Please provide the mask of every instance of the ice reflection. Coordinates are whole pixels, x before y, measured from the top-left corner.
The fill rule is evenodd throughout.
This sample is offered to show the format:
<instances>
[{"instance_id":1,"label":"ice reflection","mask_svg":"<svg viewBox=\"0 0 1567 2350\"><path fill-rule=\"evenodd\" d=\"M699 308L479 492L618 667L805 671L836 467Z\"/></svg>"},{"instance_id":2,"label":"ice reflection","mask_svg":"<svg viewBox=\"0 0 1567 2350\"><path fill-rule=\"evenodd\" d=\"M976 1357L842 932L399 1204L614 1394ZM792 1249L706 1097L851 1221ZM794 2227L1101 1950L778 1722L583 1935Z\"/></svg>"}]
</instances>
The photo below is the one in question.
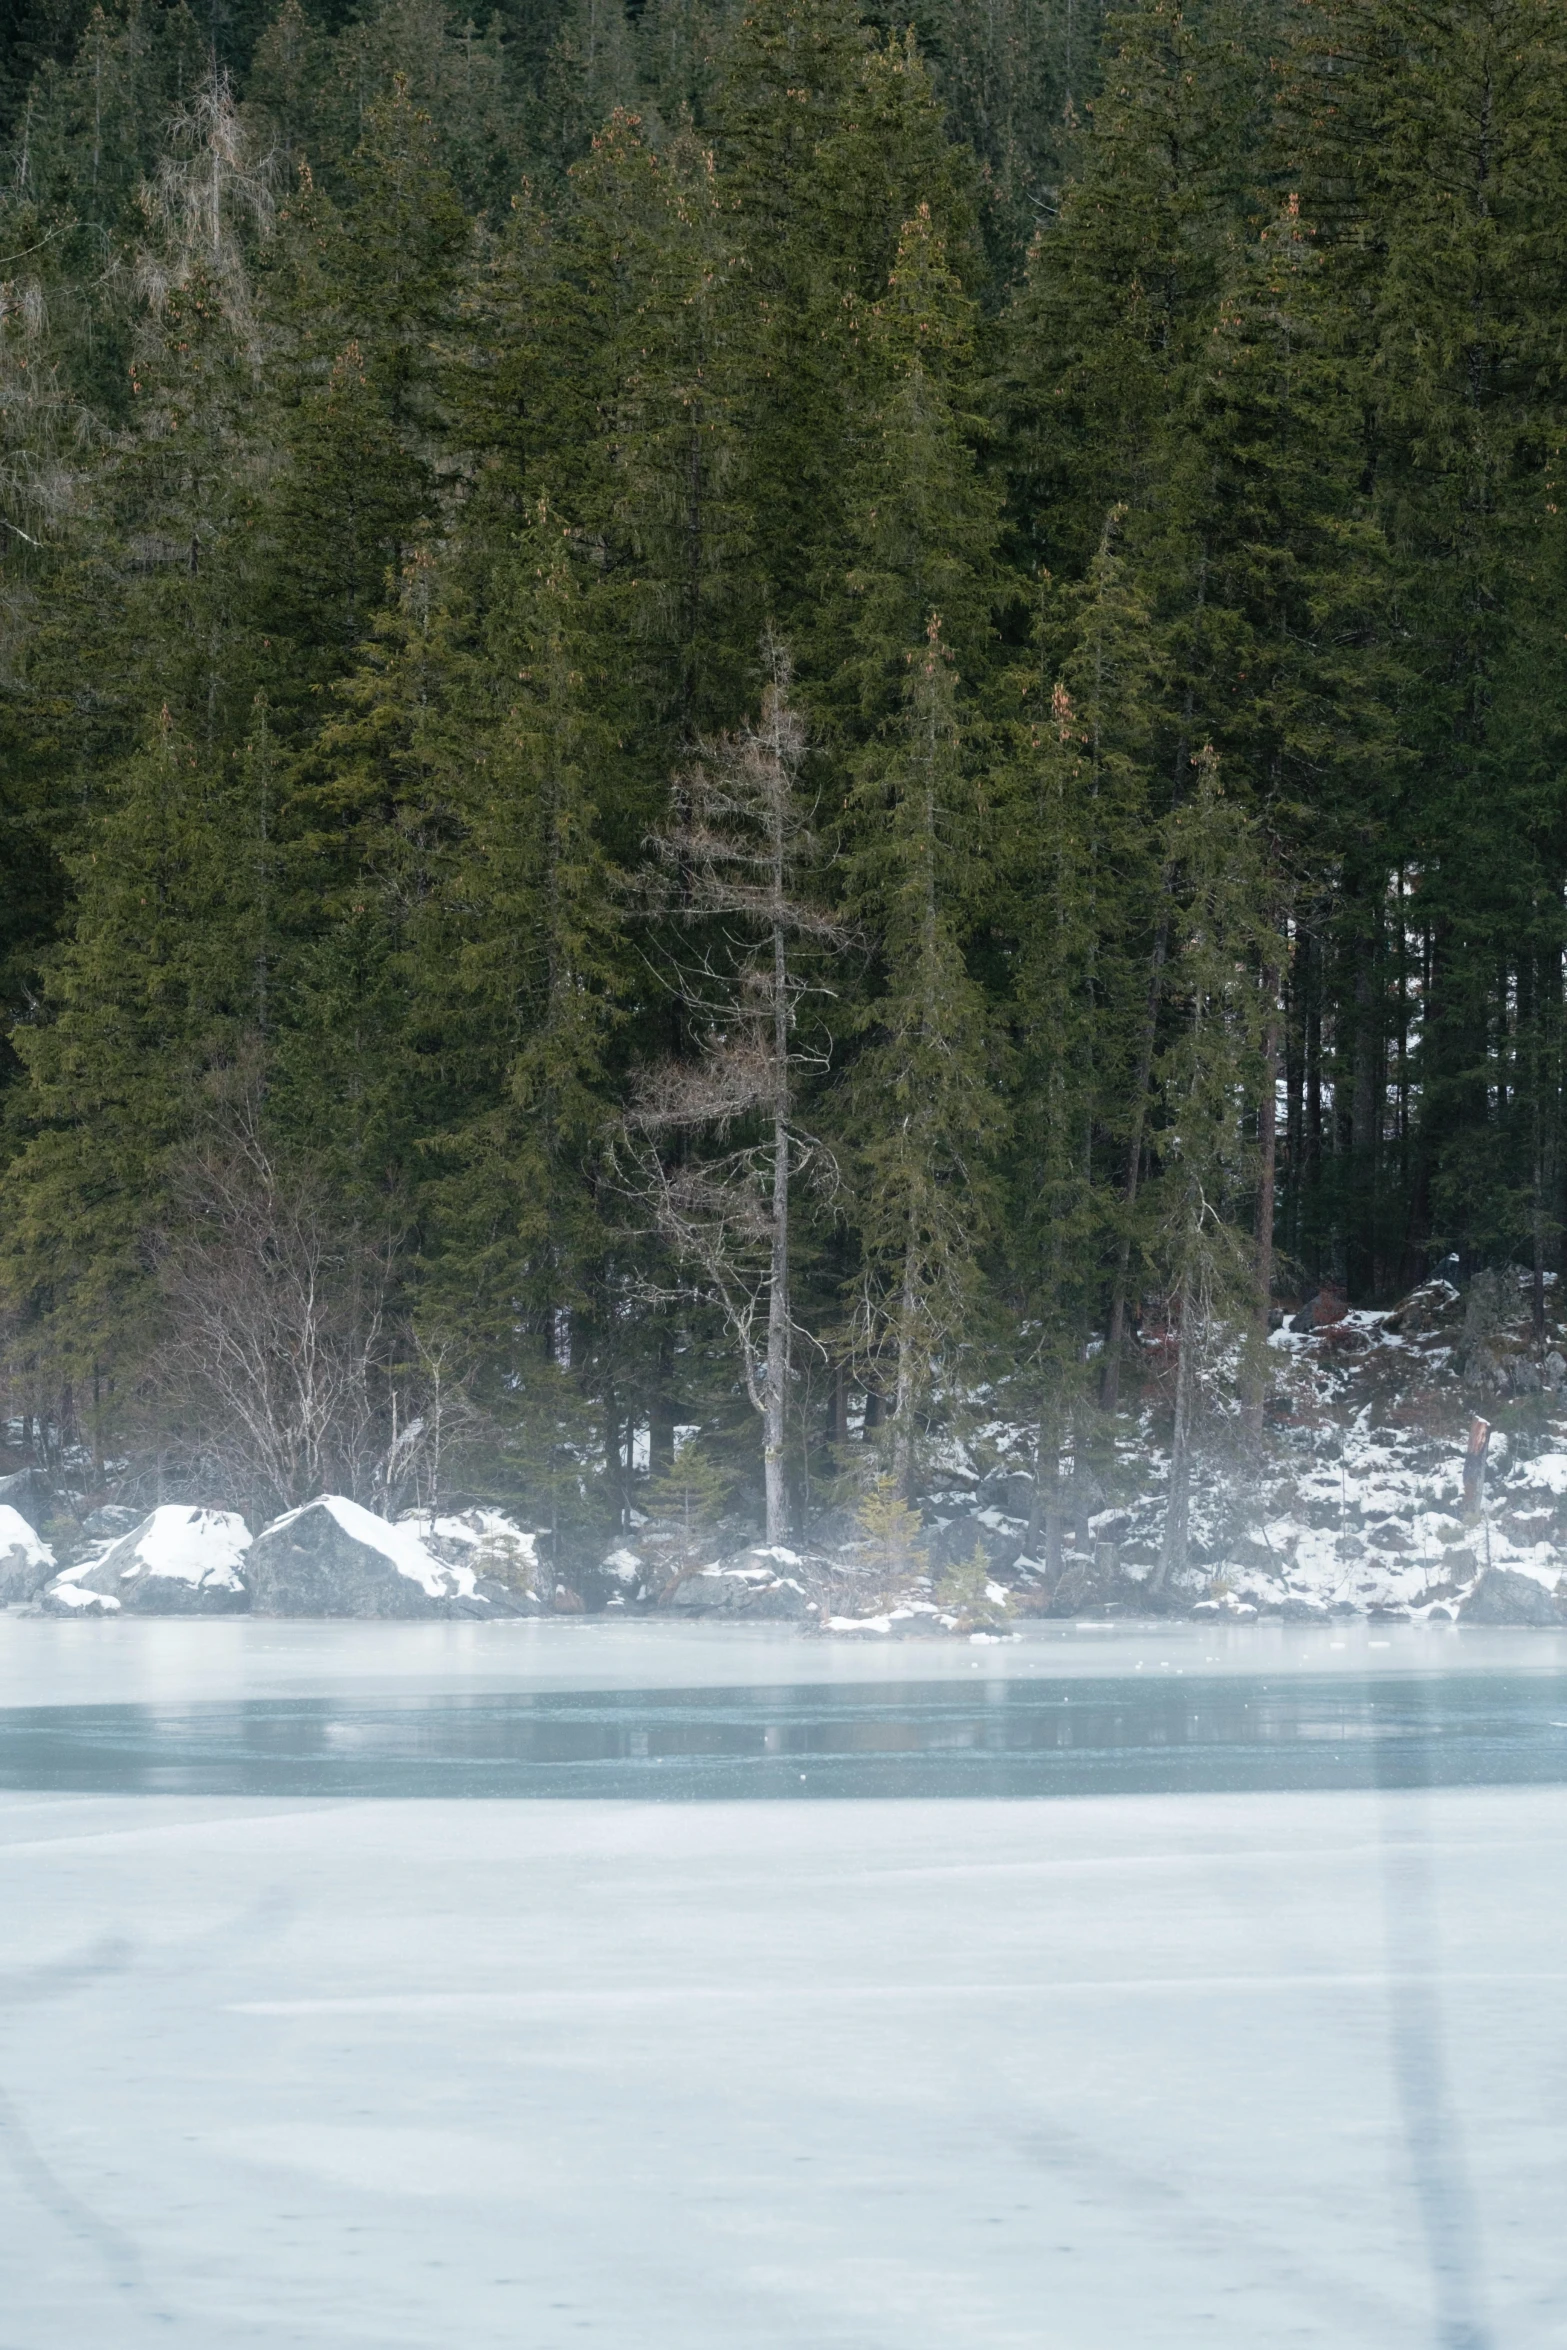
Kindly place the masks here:
<instances>
[{"instance_id":1,"label":"ice reflection","mask_svg":"<svg viewBox=\"0 0 1567 2350\"><path fill-rule=\"evenodd\" d=\"M808 1796L995 1796L1567 1781L1563 1675L1486 1673L1353 1680L1330 1678L1049 1681L511 1693L363 1700L292 1698L221 1703L14 1708L0 1712L0 1787L89 1792L385 1796L603 1795L690 1798L782 1795Z\"/></svg>"}]
</instances>

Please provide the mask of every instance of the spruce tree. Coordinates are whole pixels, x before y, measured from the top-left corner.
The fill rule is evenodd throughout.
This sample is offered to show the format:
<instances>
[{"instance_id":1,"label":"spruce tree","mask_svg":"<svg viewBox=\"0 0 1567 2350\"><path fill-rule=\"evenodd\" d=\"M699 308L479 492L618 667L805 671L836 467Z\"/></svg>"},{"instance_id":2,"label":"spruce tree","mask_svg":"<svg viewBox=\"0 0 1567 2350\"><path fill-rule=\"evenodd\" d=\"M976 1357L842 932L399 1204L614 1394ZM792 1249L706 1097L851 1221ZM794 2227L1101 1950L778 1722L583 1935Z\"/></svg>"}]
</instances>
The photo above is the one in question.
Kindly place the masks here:
<instances>
[{"instance_id":1,"label":"spruce tree","mask_svg":"<svg viewBox=\"0 0 1567 2350\"><path fill-rule=\"evenodd\" d=\"M1040 652L1062 651L1058 673L1034 672L1025 719L1026 735L1005 783L1000 825L1008 889L1004 924L1014 973L1008 1007L1013 1039L1006 1270L1019 1324L1032 1334L1014 1381L1036 1426L1036 1516L1042 1516L1052 1567L1060 1564L1060 1458L1070 1425L1078 1469L1093 1446L1083 1421L1090 1340L1103 1311L1102 1270L1107 1241L1117 1248L1109 1347L1117 1350L1132 1248L1152 1066L1143 1028L1145 940L1160 911L1154 813L1159 797L1151 761L1158 680L1150 617L1121 550L1119 509L1111 514L1087 581L1053 599L1065 609L1040 616Z\"/></svg>"},{"instance_id":2,"label":"spruce tree","mask_svg":"<svg viewBox=\"0 0 1567 2350\"><path fill-rule=\"evenodd\" d=\"M1157 1595L1186 1564L1193 1455L1205 1393L1225 1330L1247 1336L1254 1321L1255 1256L1244 1216L1255 1180L1248 1116L1262 1084L1270 1007L1260 974L1279 970L1283 947L1271 920L1274 886L1261 857L1255 826L1223 792L1215 755L1206 747L1197 762L1197 788L1169 821L1169 857L1178 905L1166 991L1173 1022L1156 1070L1162 1122L1155 1138L1160 1162L1154 1201L1154 1248L1177 1356L1170 1472L1160 1556L1149 1587Z\"/></svg>"},{"instance_id":3,"label":"spruce tree","mask_svg":"<svg viewBox=\"0 0 1567 2350\"><path fill-rule=\"evenodd\" d=\"M1554 820L1543 812L1533 765L1508 706L1522 675L1514 651L1531 621L1555 526L1550 451L1559 441L1562 395L1552 339L1561 194L1560 92L1567 51L1558 14L1535 0L1471 0L1434 16L1392 0L1376 8L1335 4L1298 26L1290 57L1304 208L1324 224L1329 275L1353 332L1351 351L1375 469L1375 516L1386 534L1405 673L1393 707L1410 755L1407 790L1383 794L1355 952L1341 976L1328 966L1329 1018L1341 1031L1337 1097L1355 1094L1357 1067L1366 1067L1362 1123L1390 1040L1408 1068L1409 1153L1403 1271L1416 1270L1438 1237L1484 1252L1519 1245L1533 1216L1501 1209L1508 1190L1529 1197L1536 1162L1527 1117L1513 1125L1511 1073L1501 1074L1515 962L1529 1000L1536 956L1555 957L1554 917L1538 925L1563 870ZM1404 976L1406 938L1377 951L1380 897L1397 871L1424 969L1417 1045ZM1386 1040L1356 997L1387 982L1397 987L1398 1036ZM1562 708L1561 666L1553 651L1543 674L1530 664L1529 701Z\"/></svg>"},{"instance_id":4,"label":"spruce tree","mask_svg":"<svg viewBox=\"0 0 1567 2350\"><path fill-rule=\"evenodd\" d=\"M69 1376L99 1360L136 1368L135 1344L145 1339L158 1237L169 1216L171 1163L197 1116L208 1079L240 1054L254 1021L260 926L256 862L245 846L251 816L238 763L182 734L165 710L107 793L86 849L75 863L76 902L72 929L51 960L38 1011L11 1033L28 1078L15 1103L19 1150L7 1172L6 1283L12 1300L40 1327L40 1343Z\"/></svg>"},{"instance_id":5,"label":"spruce tree","mask_svg":"<svg viewBox=\"0 0 1567 2350\"><path fill-rule=\"evenodd\" d=\"M877 942L878 983L859 1015L860 1047L844 1089L840 1121L852 1152L852 1212L863 1263L853 1303L856 1345L868 1366L892 1359L892 1474L906 1491L914 1474L921 1415L928 1409L943 1361L951 1371L973 1324L982 1248L992 1212L990 1162L1003 1126L993 1071L995 1041L990 1008L964 963L962 906L978 811L976 782L959 709L956 670L933 613L924 647L909 659L903 709L857 761L853 798L857 845L848 858L852 905Z\"/></svg>"},{"instance_id":6,"label":"spruce tree","mask_svg":"<svg viewBox=\"0 0 1567 2350\"><path fill-rule=\"evenodd\" d=\"M427 1138L431 1311L504 1350L521 1302L535 1331L551 1341L556 1314L586 1307L600 1241L602 1158L610 1124L609 1063L627 977L599 802L617 762L614 636L596 607L590 553L544 499L496 579L481 641L447 682L450 716L426 789L442 795L456 829L443 877L422 924L417 1018L423 1051L449 1069L452 1086L449 1120Z\"/></svg>"},{"instance_id":7,"label":"spruce tree","mask_svg":"<svg viewBox=\"0 0 1567 2350\"><path fill-rule=\"evenodd\" d=\"M875 391L849 501L858 558L846 577L848 655L834 684L851 783L842 831L849 906L875 948L870 990L853 1015L863 1039L844 1092L845 1129L854 1137L854 1220L863 1261L855 1310L858 1346L871 1361L889 1352L894 1366L894 1473L905 1488L913 1475L918 1419L928 1406L942 1355L962 1342L972 1315L989 1204L989 1158L1002 1124L993 1086L991 1009L965 961L980 848L980 739L963 675L984 671L995 570L996 507L963 433L972 315L927 207L907 223L889 285L870 322Z\"/></svg>"}]
</instances>

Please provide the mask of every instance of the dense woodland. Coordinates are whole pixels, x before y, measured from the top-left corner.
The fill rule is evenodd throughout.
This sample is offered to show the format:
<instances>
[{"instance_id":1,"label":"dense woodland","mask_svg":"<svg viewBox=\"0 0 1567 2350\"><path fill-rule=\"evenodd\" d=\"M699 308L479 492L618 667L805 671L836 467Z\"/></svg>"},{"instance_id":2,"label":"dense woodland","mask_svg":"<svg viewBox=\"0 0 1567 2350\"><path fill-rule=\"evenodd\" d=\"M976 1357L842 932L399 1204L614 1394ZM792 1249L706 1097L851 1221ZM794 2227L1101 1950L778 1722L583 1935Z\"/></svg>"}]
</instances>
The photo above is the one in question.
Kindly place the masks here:
<instances>
[{"instance_id":1,"label":"dense woodland","mask_svg":"<svg viewBox=\"0 0 1567 2350\"><path fill-rule=\"evenodd\" d=\"M898 11L825 0L508 0L481 28L432 1L21 2L0 67L0 969L4 994L3 1348L14 1431L33 1453L268 1510L330 1485L391 1506L456 1481L595 1528L671 1469L751 1497L776 1536L871 1464L910 1493L964 1425L1026 1429L1046 1480L1155 1383L1173 1424L1175 1514L1194 1446L1261 1425L1268 1303L1327 1281L1386 1300L1442 1258L1534 1267L1539 1315L1564 1234L1567 551L1558 485L1567 417L1567 15L1544 0L962 0Z\"/></svg>"}]
</instances>

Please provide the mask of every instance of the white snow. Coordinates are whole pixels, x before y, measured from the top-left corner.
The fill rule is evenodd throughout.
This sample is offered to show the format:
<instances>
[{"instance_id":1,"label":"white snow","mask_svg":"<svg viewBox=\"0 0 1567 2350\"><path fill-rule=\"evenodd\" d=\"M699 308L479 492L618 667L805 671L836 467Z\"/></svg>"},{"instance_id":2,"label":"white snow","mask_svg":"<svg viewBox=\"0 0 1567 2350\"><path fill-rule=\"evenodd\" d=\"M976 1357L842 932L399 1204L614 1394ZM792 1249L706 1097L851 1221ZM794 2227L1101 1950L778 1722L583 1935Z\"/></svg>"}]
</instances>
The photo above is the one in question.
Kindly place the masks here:
<instances>
[{"instance_id":1,"label":"white snow","mask_svg":"<svg viewBox=\"0 0 1567 2350\"><path fill-rule=\"evenodd\" d=\"M0 1504L0 1557L11 1551L20 1551L30 1565L53 1565L53 1552L21 1514L8 1504Z\"/></svg>"},{"instance_id":2,"label":"white snow","mask_svg":"<svg viewBox=\"0 0 1567 2350\"><path fill-rule=\"evenodd\" d=\"M164 1504L154 1510L136 1542L128 1565L121 1569L121 1580L164 1579L183 1582L198 1588L236 1590L244 1588L239 1566L252 1539L244 1520L236 1513Z\"/></svg>"},{"instance_id":3,"label":"white snow","mask_svg":"<svg viewBox=\"0 0 1567 2350\"><path fill-rule=\"evenodd\" d=\"M74 1611L89 1612L95 1609L108 1613L121 1612L121 1602L116 1596L82 1589L71 1577L86 1571L88 1561L73 1570L68 1570L50 1586L49 1597Z\"/></svg>"},{"instance_id":4,"label":"white snow","mask_svg":"<svg viewBox=\"0 0 1567 2350\"><path fill-rule=\"evenodd\" d=\"M29 1998L8 2041L5 2084L18 2163L0 2241L4 2338L30 2350L288 2350L503 2350L586 2341L646 2350L1273 2350L1429 2350L1438 2328L1389 2024L1438 2001L1447 2073L1443 2111L1472 2201L1473 2247L1497 2345L1552 2350L1561 2342L1567 1994L1559 1895L1567 1790L1541 1788L1435 1794L807 1804L379 1803L0 1797L0 1971ZM1429 1864L1433 1911L1416 1955L1397 1937L1404 1840ZM1018 1662L1009 1648L973 1651L979 1672Z\"/></svg>"},{"instance_id":5,"label":"white snow","mask_svg":"<svg viewBox=\"0 0 1567 2350\"><path fill-rule=\"evenodd\" d=\"M391 1523L344 1496L328 1495L304 1507L326 1509L345 1533L355 1540L383 1554L399 1573L416 1582L431 1598L469 1597L475 1594L476 1574L467 1564L444 1565L426 1547L413 1523ZM265 1531L274 1532L303 1516L303 1510L295 1510L276 1521Z\"/></svg>"},{"instance_id":6,"label":"white snow","mask_svg":"<svg viewBox=\"0 0 1567 2350\"><path fill-rule=\"evenodd\" d=\"M514 1551L520 1559L532 1563L536 1558L536 1534L518 1525L502 1511L476 1508L464 1514L431 1516L427 1513L416 1513L403 1522L413 1525L416 1532L481 1549L495 1547Z\"/></svg>"}]
</instances>

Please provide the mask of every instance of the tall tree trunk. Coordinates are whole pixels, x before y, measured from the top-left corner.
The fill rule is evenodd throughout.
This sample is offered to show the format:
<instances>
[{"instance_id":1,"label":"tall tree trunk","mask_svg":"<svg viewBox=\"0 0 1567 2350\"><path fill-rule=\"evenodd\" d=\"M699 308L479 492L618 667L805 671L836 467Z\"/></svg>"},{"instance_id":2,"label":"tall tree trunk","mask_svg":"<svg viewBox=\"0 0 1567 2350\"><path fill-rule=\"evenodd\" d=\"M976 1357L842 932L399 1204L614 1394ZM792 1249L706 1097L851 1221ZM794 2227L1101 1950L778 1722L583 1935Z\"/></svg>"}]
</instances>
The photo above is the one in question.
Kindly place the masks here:
<instances>
[{"instance_id":1,"label":"tall tree trunk","mask_svg":"<svg viewBox=\"0 0 1567 2350\"><path fill-rule=\"evenodd\" d=\"M1351 1106L1352 1198L1353 1228L1349 1236L1348 1265L1350 1295L1376 1294L1379 1278L1376 1224L1377 1163L1380 1139L1379 1101L1382 1072L1382 1038L1375 1012L1375 968L1378 958L1380 922L1373 908L1370 928L1357 927L1353 943L1354 1051Z\"/></svg>"},{"instance_id":2,"label":"tall tree trunk","mask_svg":"<svg viewBox=\"0 0 1567 2350\"><path fill-rule=\"evenodd\" d=\"M915 1407L918 1366L914 1319L918 1304L918 1258L912 1230L905 1254L900 1300L900 1317L893 1410L892 1471L899 1494L911 1499L913 1472Z\"/></svg>"},{"instance_id":3,"label":"tall tree trunk","mask_svg":"<svg viewBox=\"0 0 1567 2350\"><path fill-rule=\"evenodd\" d=\"M1308 936L1305 1014L1305 1079L1306 1113L1305 1152L1306 1195L1310 1204L1309 1230L1310 1248L1309 1277L1313 1285L1320 1282L1322 1271L1322 1251L1319 1219L1323 1147L1322 1028L1322 954L1320 940Z\"/></svg>"},{"instance_id":4,"label":"tall tree trunk","mask_svg":"<svg viewBox=\"0 0 1567 2350\"><path fill-rule=\"evenodd\" d=\"M775 1122L775 1154L772 1212L773 1226L765 1385L764 1446L767 1539L770 1544L780 1542L786 1529L787 1511L785 1487L785 1416L789 1378L790 1332L788 1284L788 1195L790 1143L787 1122L781 1118Z\"/></svg>"},{"instance_id":5,"label":"tall tree trunk","mask_svg":"<svg viewBox=\"0 0 1567 2350\"><path fill-rule=\"evenodd\" d=\"M1196 1377L1194 1360L1198 1342L1189 1287L1184 1283L1178 1297L1177 1348L1177 1380L1167 1503L1159 1558L1149 1582L1150 1597L1164 1593L1171 1576L1185 1567L1188 1550L1191 1459L1191 1431Z\"/></svg>"},{"instance_id":6,"label":"tall tree trunk","mask_svg":"<svg viewBox=\"0 0 1567 2350\"><path fill-rule=\"evenodd\" d=\"M1260 1437L1267 1381L1269 1330L1273 1283L1277 1121L1277 1093L1281 1016L1278 972L1268 969L1261 980L1270 1004L1264 1042L1262 1089L1258 1114L1258 1183L1255 1230L1256 1313L1252 1359L1247 1368L1247 1389L1244 1415L1246 1431L1254 1440Z\"/></svg>"},{"instance_id":7,"label":"tall tree trunk","mask_svg":"<svg viewBox=\"0 0 1567 2350\"><path fill-rule=\"evenodd\" d=\"M1285 1029L1285 1057L1287 1102L1285 1152L1287 1195L1285 1218L1286 1247L1292 1258L1298 1257L1300 1248L1304 1138L1305 1077L1302 972L1304 950L1298 924L1294 925L1287 996L1288 1012Z\"/></svg>"},{"instance_id":8,"label":"tall tree trunk","mask_svg":"<svg viewBox=\"0 0 1567 2350\"><path fill-rule=\"evenodd\" d=\"M660 1335L652 1393L649 1406L649 1474L654 1479L668 1475L674 1467L675 1409L672 1392L672 1350L667 1331Z\"/></svg>"},{"instance_id":9,"label":"tall tree trunk","mask_svg":"<svg viewBox=\"0 0 1567 2350\"><path fill-rule=\"evenodd\" d=\"M1132 1245L1131 1222L1139 1187L1143 1143L1169 933L1168 907L1161 912L1152 950L1147 997L1133 1088L1132 1121L1121 1202L1125 1223L1118 1250L1099 1397L1100 1408L1111 1413L1117 1408Z\"/></svg>"},{"instance_id":10,"label":"tall tree trunk","mask_svg":"<svg viewBox=\"0 0 1567 2350\"><path fill-rule=\"evenodd\" d=\"M1033 1497L1028 1534L1029 1555L1037 1555L1036 1545L1042 1531L1045 1541L1045 1562L1051 1584L1059 1579L1063 1565L1062 1520L1059 1426L1054 1400L1049 1396L1042 1398L1036 1430Z\"/></svg>"},{"instance_id":11,"label":"tall tree trunk","mask_svg":"<svg viewBox=\"0 0 1567 2350\"><path fill-rule=\"evenodd\" d=\"M785 1479L785 1418L789 1380L791 1327L789 1271L790 1094L789 1017L785 932L781 921L774 920L772 940L774 1130L771 1251L764 1423L764 1461L767 1543L781 1543L787 1522ZM775 835L775 903L783 905L784 855L781 821Z\"/></svg>"},{"instance_id":12,"label":"tall tree trunk","mask_svg":"<svg viewBox=\"0 0 1567 2350\"><path fill-rule=\"evenodd\" d=\"M1541 982L1544 978L1544 961L1529 953L1518 965L1518 1055L1529 1102L1529 1277L1529 1326L1537 1349L1544 1349L1546 1334L1546 1060Z\"/></svg>"}]
</instances>

